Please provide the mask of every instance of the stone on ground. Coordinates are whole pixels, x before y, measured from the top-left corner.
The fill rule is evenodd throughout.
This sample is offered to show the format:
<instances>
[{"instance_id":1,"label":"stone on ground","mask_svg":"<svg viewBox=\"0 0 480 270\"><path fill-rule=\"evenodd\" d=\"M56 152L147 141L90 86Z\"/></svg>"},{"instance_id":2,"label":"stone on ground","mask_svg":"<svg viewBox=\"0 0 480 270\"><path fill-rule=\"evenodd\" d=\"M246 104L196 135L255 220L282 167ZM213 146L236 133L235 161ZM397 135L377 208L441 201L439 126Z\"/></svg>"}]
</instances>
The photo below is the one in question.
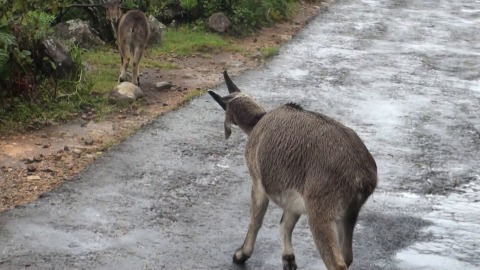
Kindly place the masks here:
<instances>
[{"instance_id":1,"label":"stone on ground","mask_svg":"<svg viewBox=\"0 0 480 270\"><path fill-rule=\"evenodd\" d=\"M144 96L144 94L140 87L137 86L130 82L122 82L109 92L109 101L112 103L116 103L122 101L132 102Z\"/></svg>"}]
</instances>

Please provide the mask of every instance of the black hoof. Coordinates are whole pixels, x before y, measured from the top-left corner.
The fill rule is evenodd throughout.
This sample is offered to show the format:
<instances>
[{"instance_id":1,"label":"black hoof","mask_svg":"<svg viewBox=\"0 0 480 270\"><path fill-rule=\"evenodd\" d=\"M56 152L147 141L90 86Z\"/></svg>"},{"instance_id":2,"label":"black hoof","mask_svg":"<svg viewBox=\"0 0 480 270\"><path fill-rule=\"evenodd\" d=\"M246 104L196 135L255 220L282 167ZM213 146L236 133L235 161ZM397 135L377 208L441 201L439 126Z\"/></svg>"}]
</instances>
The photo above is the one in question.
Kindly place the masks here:
<instances>
[{"instance_id":1,"label":"black hoof","mask_svg":"<svg viewBox=\"0 0 480 270\"><path fill-rule=\"evenodd\" d=\"M286 270L296 270L297 268L297 266L295 261L295 257L292 253L292 255L283 255L282 257L283 265L283 269Z\"/></svg>"},{"instance_id":2,"label":"black hoof","mask_svg":"<svg viewBox=\"0 0 480 270\"><path fill-rule=\"evenodd\" d=\"M118 82L121 83L125 81L125 79L124 79L120 77L119 76Z\"/></svg>"},{"instance_id":3,"label":"black hoof","mask_svg":"<svg viewBox=\"0 0 480 270\"><path fill-rule=\"evenodd\" d=\"M240 251L242 250L235 252L233 256L233 262L236 264L244 264L249 258L250 257L245 255ZM237 257L237 253L241 253L241 254L240 258Z\"/></svg>"}]
</instances>

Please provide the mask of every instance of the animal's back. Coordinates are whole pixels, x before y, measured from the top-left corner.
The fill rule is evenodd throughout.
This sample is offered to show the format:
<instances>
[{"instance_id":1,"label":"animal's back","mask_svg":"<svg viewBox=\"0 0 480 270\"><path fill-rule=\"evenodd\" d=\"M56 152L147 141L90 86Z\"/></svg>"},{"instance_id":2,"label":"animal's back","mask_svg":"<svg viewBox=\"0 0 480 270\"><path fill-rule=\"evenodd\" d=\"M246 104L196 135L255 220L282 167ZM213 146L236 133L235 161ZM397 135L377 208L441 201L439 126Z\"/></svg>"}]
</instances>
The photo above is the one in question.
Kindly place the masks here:
<instances>
[{"instance_id":1,"label":"animal's back","mask_svg":"<svg viewBox=\"0 0 480 270\"><path fill-rule=\"evenodd\" d=\"M122 34L124 38L126 43L134 45L141 45L145 46L149 37L150 33L148 22L146 15L142 12L138 10L130 10L122 17L119 26L118 32Z\"/></svg>"},{"instance_id":2,"label":"animal's back","mask_svg":"<svg viewBox=\"0 0 480 270\"><path fill-rule=\"evenodd\" d=\"M367 188L369 193L375 188L377 176L375 161L357 134L351 129L324 115L304 110L300 106L293 104L287 104L271 111L264 116L257 124L250 135L246 155L247 159L253 159L254 170L258 170L267 193L272 195L280 194L286 190L294 190L303 195L306 190L314 189L320 192L338 192L339 189L356 190Z\"/></svg>"}]
</instances>

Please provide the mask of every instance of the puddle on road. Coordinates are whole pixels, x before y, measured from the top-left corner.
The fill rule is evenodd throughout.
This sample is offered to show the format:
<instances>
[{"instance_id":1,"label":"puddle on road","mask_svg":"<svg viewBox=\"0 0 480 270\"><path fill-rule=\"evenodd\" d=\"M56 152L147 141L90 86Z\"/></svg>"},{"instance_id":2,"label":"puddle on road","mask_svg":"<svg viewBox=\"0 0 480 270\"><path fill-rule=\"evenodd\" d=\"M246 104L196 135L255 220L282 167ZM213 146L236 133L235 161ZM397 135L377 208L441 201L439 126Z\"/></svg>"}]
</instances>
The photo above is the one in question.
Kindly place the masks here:
<instances>
[{"instance_id":1,"label":"puddle on road","mask_svg":"<svg viewBox=\"0 0 480 270\"><path fill-rule=\"evenodd\" d=\"M305 69L294 68L290 68L292 69L287 70L281 74L282 79L283 78L287 78L293 80L302 80L304 77L309 75L309 71Z\"/></svg>"},{"instance_id":2,"label":"puddle on road","mask_svg":"<svg viewBox=\"0 0 480 270\"><path fill-rule=\"evenodd\" d=\"M424 219L432 222L432 225L424 230L431 235L431 241L425 242L417 243L402 251L397 254L396 258L400 263L401 269L440 270L447 270L456 269L469 270L480 269L480 185L472 183L463 189L464 193L454 194L447 196L433 196L428 198L432 201L433 211L424 216Z\"/></svg>"},{"instance_id":3,"label":"puddle on road","mask_svg":"<svg viewBox=\"0 0 480 270\"><path fill-rule=\"evenodd\" d=\"M475 80L475 84L474 87L473 85L471 89L479 94L480 94L480 80L476 81Z\"/></svg>"},{"instance_id":4,"label":"puddle on road","mask_svg":"<svg viewBox=\"0 0 480 270\"><path fill-rule=\"evenodd\" d=\"M402 269L430 270L451 270L455 269L470 270L478 270L479 268L467 263L462 262L458 260L445 257L439 255L423 254L416 251L408 251L400 253L397 257L408 261L408 263L402 263Z\"/></svg>"}]
</instances>

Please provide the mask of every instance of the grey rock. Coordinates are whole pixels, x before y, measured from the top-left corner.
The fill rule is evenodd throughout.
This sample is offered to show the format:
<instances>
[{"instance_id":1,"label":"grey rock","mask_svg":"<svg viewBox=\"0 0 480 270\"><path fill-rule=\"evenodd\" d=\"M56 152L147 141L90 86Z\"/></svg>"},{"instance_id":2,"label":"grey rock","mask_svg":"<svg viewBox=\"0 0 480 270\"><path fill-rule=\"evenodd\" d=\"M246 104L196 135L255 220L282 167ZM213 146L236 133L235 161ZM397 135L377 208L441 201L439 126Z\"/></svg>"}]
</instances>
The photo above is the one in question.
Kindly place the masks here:
<instances>
[{"instance_id":1,"label":"grey rock","mask_svg":"<svg viewBox=\"0 0 480 270\"><path fill-rule=\"evenodd\" d=\"M89 136L87 136L84 141L84 144L89 146L94 144L94 142L93 138L92 138Z\"/></svg>"},{"instance_id":2,"label":"grey rock","mask_svg":"<svg viewBox=\"0 0 480 270\"><path fill-rule=\"evenodd\" d=\"M30 175L32 176L27 176L27 180L32 181L36 181L41 180L41 177L37 175Z\"/></svg>"},{"instance_id":3,"label":"grey rock","mask_svg":"<svg viewBox=\"0 0 480 270\"><path fill-rule=\"evenodd\" d=\"M144 94L140 87L137 86L130 82L122 82L109 92L109 101L112 103L118 103L116 102L123 101L132 102L144 96Z\"/></svg>"},{"instance_id":4,"label":"grey rock","mask_svg":"<svg viewBox=\"0 0 480 270\"><path fill-rule=\"evenodd\" d=\"M88 23L83 21L79 19L74 19L76 20L71 20L58 24L53 27L54 31L54 36L62 42L66 46L70 46L71 44L75 44L82 48L88 49L98 45L105 44L98 36L94 29L90 27Z\"/></svg>"},{"instance_id":5,"label":"grey rock","mask_svg":"<svg viewBox=\"0 0 480 270\"><path fill-rule=\"evenodd\" d=\"M30 172L35 172L37 170L37 166L33 164L29 164L28 166L27 164L27 171Z\"/></svg>"},{"instance_id":6,"label":"grey rock","mask_svg":"<svg viewBox=\"0 0 480 270\"><path fill-rule=\"evenodd\" d=\"M171 88L172 86L172 84L168 82L157 82L155 85L156 89L159 90L167 90Z\"/></svg>"},{"instance_id":7,"label":"grey rock","mask_svg":"<svg viewBox=\"0 0 480 270\"><path fill-rule=\"evenodd\" d=\"M226 32L231 26L232 24L231 22L226 15L221 12L218 12L211 15L208 20L208 27L212 30L217 32L222 33Z\"/></svg>"},{"instance_id":8,"label":"grey rock","mask_svg":"<svg viewBox=\"0 0 480 270\"><path fill-rule=\"evenodd\" d=\"M89 121L82 119L80 119L80 126L82 127L86 127L88 125Z\"/></svg>"},{"instance_id":9,"label":"grey rock","mask_svg":"<svg viewBox=\"0 0 480 270\"><path fill-rule=\"evenodd\" d=\"M292 40L293 36L291 35L280 35L279 37L280 41L285 42Z\"/></svg>"},{"instance_id":10,"label":"grey rock","mask_svg":"<svg viewBox=\"0 0 480 270\"><path fill-rule=\"evenodd\" d=\"M150 36L148 42L148 46L153 46L162 44L163 37L166 30L166 26L159 21L154 17L151 15L148 16L148 21L150 29Z\"/></svg>"},{"instance_id":11,"label":"grey rock","mask_svg":"<svg viewBox=\"0 0 480 270\"><path fill-rule=\"evenodd\" d=\"M73 152L74 156L79 157L80 157L83 151L80 149L75 149L71 152Z\"/></svg>"},{"instance_id":12,"label":"grey rock","mask_svg":"<svg viewBox=\"0 0 480 270\"><path fill-rule=\"evenodd\" d=\"M38 52L41 59L45 58L50 61L42 61L41 69L43 73L47 74L52 75L58 78L63 78L71 75L76 73L77 68L70 55L67 48L62 45L59 41L54 38L48 38L41 41L38 46ZM53 63L55 67L52 66L52 62Z\"/></svg>"}]
</instances>

